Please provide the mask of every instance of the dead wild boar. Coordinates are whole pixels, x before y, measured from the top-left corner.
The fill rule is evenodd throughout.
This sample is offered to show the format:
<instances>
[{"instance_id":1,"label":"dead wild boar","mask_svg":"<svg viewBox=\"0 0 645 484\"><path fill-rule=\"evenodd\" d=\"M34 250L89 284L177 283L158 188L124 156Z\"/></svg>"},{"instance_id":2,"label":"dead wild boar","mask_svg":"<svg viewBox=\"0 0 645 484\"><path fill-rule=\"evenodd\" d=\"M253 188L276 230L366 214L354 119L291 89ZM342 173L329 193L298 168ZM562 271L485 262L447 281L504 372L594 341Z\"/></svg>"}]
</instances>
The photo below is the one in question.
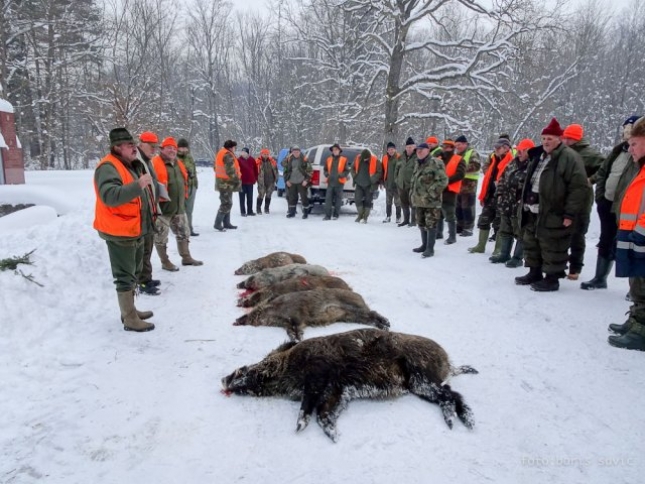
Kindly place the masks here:
<instances>
[{"instance_id":1,"label":"dead wild boar","mask_svg":"<svg viewBox=\"0 0 645 484\"><path fill-rule=\"evenodd\" d=\"M256 307L248 313L235 321L234 326L264 326L283 327L291 340L302 340L304 328L308 326L326 326L336 322L362 323L382 329L389 329L389 321L377 312L370 309L360 295L350 290L338 289L317 289L309 291L290 293L279 296L269 302Z\"/></svg>"},{"instance_id":2,"label":"dead wild boar","mask_svg":"<svg viewBox=\"0 0 645 484\"><path fill-rule=\"evenodd\" d=\"M246 279L238 284L236 288L245 289L256 290L287 279L295 277L299 277L307 275L329 275L328 270L323 267L318 265L300 264L289 264L284 266L264 269L257 273L250 276Z\"/></svg>"},{"instance_id":3,"label":"dead wild boar","mask_svg":"<svg viewBox=\"0 0 645 484\"><path fill-rule=\"evenodd\" d=\"M301 401L296 430L301 431L306 428L314 411L319 425L330 439L337 441L336 421L351 400L360 398L383 399L412 393L429 402L440 406L446 424L452 429L455 416L470 430L474 425L473 413L460 394L452 390L447 381L450 377L465 373L479 373L470 366L453 367L444 349L431 339L419 336L373 329L361 329L352 331L283 344L271 352L259 363L239 368L222 379L223 393L263 397L278 396Z\"/></svg>"},{"instance_id":4,"label":"dead wild boar","mask_svg":"<svg viewBox=\"0 0 645 484\"><path fill-rule=\"evenodd\" d=\"M274 252L263 257L246 262L239 268L235 271L235 275L250 275L267 268L272 268L284 266L290 264L306 264L307 262L305 258L299 255L285 252Z\"/></svg>"},{"instance_id":5,"label":"dead wild boar","mask_svg":"<svg viewBox=\"0 0 645 484\"><path fill-rule=\"evenodd\" d=\"M321 288L330 288L352 290L345 281L338 277L332 276L313 276L309 275L300 277L288 279L271 285L239 298L237 305L241 307L253 307L263 303L268 302L277 297L287 293L308 291Z\"/></svg>"}]
</instances>

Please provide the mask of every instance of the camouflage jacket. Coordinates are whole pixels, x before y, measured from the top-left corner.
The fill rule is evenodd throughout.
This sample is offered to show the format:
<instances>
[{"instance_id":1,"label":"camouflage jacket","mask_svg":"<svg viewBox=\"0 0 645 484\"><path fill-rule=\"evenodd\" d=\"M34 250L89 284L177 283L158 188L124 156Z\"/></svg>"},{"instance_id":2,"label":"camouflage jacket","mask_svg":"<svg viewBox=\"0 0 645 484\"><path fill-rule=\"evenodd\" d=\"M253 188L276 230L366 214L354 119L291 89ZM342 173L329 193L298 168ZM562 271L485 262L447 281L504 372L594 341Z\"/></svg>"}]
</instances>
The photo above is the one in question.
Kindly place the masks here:
<instances>
[{"instance_id":1,"label":"camouflage jacket","mask_svg":"<svg viewBox=\"0 0 645 484\"><path fill-rule=\"evenodd\" d=\"M242 187L241 177L235 167L236 160L232 152L228 151L224 156L224 164L226 175L230 178L226 179L216 177L216 191L230 191L239 192Z\"/></svg>"},{"instance_id":2,"label":"camouflage jacket","mask_svg":"<svg viewBox=\"0 0 645 484\"><path fill-rule=\"evenodd\" d=\"M593 177L603 164L604 158L598 151L591 147L588 141L584 138L573 145L569 146L582 157L585 167L587 178L590 180L587 192L587 198L585 210L590 210L593 204L594 196L592 184Z\"/></svg>"},{"instance_id":3,"label":"camouflage jacket","mask_svg":"<svg viewBox=\"0 0 645 484\"><path fill-rule=\"evenodd\" d=\"M313 168L307 157L302 152L299 158L295 158L293 154L289 154L282 162L283 170L283 177L286 182L290 180L294 166L302 175L305 181L310 182L313 172Z\"/></svg>"},{"instance_id":4,"label":"camouflage jacket","mask_svg":"<svg viewBox=\"0 0 645 484\"><path fill-rule=\"evenodd\" d=\"M177 156L180 160L182 160L186 168L188 175L188 183L189 191L193 191L193 190L198 188L198 182L195 163L194 159L190 153L178 153Z\"/></svg>"},{"instance_id":5,"label":"camouflage jacket","mask_svg":"<svg viewBox=\"0 0 645 484\"><path fill-rule=\"evenodd\" d=\"M512 162L508 165L498 183L496 192L497 202L497 209L500 215L513 218L517 216L518 207L522 198L522 192L526 177L529 160L521 161L516 156Z\"/></svg>"},{"instance_id":6,"label":"camouflage jacket","mask_svg":"<svg viewBox=\"0 0 645 484\"><path fill-rule=\"evenodd\" d=\"M411 182L410 195L412 206L426 208L440 208L442 204L442 194L448 183L448 179L443 162L439 159L429 156L422 160L417 160L416 164L417 166L413 173Z\"/></svg>"},{"instance_id":7,"label":"camouflage jacket","mask_svg":"<svg viewBox=\"0 0 645 484\"><path fill-rule=\"evenodd\" d=\"M416 153L414 153L408 157L407 153L404 151L401 155L397 168L396 175L396 183L399 190L409 190L411 186L411 181L417 166L417 158Z\"/></svg>"},{"instance_id":8,"label":"camouflage jacket","mask_svg":"<svg viewBox=\"0 0 645 484\"><path fill-rule=\"evenodd\" d=\"M258 189L273 189L277 183L279 174L276 161L269 156L266 160L261 157L257 158L258 166Z\"/></svg>"}]
</instances>

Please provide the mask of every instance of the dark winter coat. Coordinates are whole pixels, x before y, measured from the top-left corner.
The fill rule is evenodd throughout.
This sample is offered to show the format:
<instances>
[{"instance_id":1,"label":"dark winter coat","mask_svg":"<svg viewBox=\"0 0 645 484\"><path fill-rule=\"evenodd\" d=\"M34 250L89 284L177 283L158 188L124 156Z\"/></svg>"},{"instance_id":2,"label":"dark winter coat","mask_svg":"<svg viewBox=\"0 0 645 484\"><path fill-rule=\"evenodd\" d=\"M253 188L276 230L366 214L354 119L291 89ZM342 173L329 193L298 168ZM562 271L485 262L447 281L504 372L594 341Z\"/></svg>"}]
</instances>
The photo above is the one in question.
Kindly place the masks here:
<instances>
[{"instance_id":1,"label":"dark winter coat","mask_svg":"<svg viewBox=\"0 0 645 484\"><path fill-rule=\"evenodd\" d=\"M584 209L587 193L588 183L582 159L576 152L561 143L551 154L551 158L541 175L539 182L539 210L536 226L536 237L559 238L572 230L573 224L567 228L563 226L564 217L574 221L576 216ZM546 154L540 146L529 150L530 163L527 172L522 194L522 202L518 208L521 227L526 223L523 207L523 203L531 203L529 197L531 190L531 179L541 157Z\"/></svg>"},{"instance_id":2,"label":"dark winter coat","mask_svg":"<svg viewBox=\"0 0 645 484\"><path fill-rule=\"evenodd\" d=\"M588 141L584 138L569 147L577 152L582 158L584 163L586 174L588 179L592 179L592 178L602 165L604 158L598 151L591 147ZM588 213L593 205L594 195L592 184L590 180L588 187L587 194L587 200L585 205L585 209Z\"/></svg>"},{"instance_id":3,"label":"dark winter coat","mask_svg":"<svg viewBox=\"0 0 645 484\"><path fill-rule=\"evenodd\" d=\"M513 218L517 216L518 210L518 205L522 199L522 193L525 182L529 160L522 161L516 156L513 161L507 166L498 183L496 192L497 200L497 209L501 216Z\"/></svg>"},{"instance_id":4,"label":"dark winter coat","mask_svg":"<svg viewBox=\"0 0 645 484\"><path fill-rule=\"evenodd\" d=\"M247 185L251 185L256 184L258 176L258 167L256 161L253 157L249 156L246 158L239 156L238 161L240 168L242 184Z\"/></svg>"},{"instance_id":5,"label":"dark winter coat","mask_svg":"<svg viewBox=\"0 0 645 484\"><path fill-rule=\"evenodd\" d=\"M615 161L622 152L627 152L628 146L626 142L622 142L613 148L611 152L605 159L597 171L591 178L591 182L595 184L595 198L596 202L603 200L605 193L605 187L606 181L610 174L612 166Z\"/></svg>"},{"instance_id":6,"label":"dark winter coat","mask_svg":"<svg viewBox=\"0 0 645 484\"><path fill-rule=\"evenodd\" d=\"M412 179L412 177L417 165L417 159L416 152L412 153L409 157L405 151L401 155L397 168L396 179L397 186L400 191L406 191L410 190Z\"/></svg>"}]
</instances>

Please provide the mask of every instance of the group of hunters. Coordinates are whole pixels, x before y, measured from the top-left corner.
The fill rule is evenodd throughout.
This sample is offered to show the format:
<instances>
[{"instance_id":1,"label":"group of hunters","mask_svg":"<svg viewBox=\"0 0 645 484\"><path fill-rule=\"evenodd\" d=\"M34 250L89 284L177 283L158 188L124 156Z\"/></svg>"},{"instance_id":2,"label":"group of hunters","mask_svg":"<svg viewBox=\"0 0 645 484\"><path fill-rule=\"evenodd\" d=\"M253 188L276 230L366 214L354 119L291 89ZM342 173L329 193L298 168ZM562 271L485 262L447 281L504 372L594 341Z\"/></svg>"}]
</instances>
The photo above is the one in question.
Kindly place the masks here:
<instances>
[{"instance_id":1,"label":"group of hunters","mask_svg":"<svg viewBox=\"0 0 645 484\"><path fill-rule=\"evenodd\" d=\"M595 198L601 229L595 276L580 285L585 290L604 289L615 260L617 277L629 277L631 307L626 323L610 325L609 343L616 347L645 351L645 131L645 117L631 116L623 124L621 141L606 158L588 144L582 125L572 124L563 129L555 118L542 130L540 146L527 138L513 145L508 135L500 135L488 157L482 158L463 135L440 142L434 135L418 145L409 137L401 154L390 141L381 160L366 148L352 161L343 156L341 146L335 143L322 167L327 183L324 220L338 219L344 186L350 174L355 188L356 222L367 223L376 189L385 189L386 209L384 224L392 221L392 204L398 226L418 226L422 245L413 249L424 258L433 257L436 239L442 239L447 226L446 245L454 244L460 237L473 237L477 199L482 209L477 219L478 243L467 250L472 253L484 253L487 242L496 242L490 261L512 267L526 266L529 272L514 281L541 293L559 290L559 278L578 279L583 266L586 235ZM135 290L157 295L159 281L152 279L150 260L153 244L165 270L179 270L170 262L166 251L169 229L175 234L183 265L202 265L189 254L189 237L198 235L192 230L191 215L197 183L194 163L186 140L163 139L156 157L158 139L151 131L140 134L138 146L125 128L116 128L110 132L111 151L96 168L95 181L97 200L94 226L107 242L124 328L135 331L147 331L155 327L146 320L152 312L138 312L134 306ZM221 199L214 226L215 230L235 229L230 220L233 192L240 192L241 215L248 216L269 212L271 197L278 180L277 163L264 148L256 161L245 147L238 158L235 153L236 142L228 139L215 156L216 189ZM297 145L282 162L288 205L287 218L294 218L299 197L302 204L302 218L308 218L310 208L307 194L314 170L311 163ZM258 185L255 213L252 206L253 185Z\"/></svg>"}]
</instances>

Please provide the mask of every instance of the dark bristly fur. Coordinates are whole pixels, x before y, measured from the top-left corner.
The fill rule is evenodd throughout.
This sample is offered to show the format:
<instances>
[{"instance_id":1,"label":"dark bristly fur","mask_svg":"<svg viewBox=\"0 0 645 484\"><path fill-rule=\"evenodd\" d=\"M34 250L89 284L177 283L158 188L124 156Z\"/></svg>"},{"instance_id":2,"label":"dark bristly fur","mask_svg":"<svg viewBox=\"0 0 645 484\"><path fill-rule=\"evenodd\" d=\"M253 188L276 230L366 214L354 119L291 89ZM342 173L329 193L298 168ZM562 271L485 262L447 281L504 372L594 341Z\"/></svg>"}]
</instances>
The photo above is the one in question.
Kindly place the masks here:
<instances>
[{"instance_id":1,"label":"dark bristly fur","mask_svg":"<svg viewBox=\"0 0 645 484\"><path fill-rule=\"evenodd\" d=\"M264 396L279 396L302 401L296 427L298 431L305 429L315 411L318 423L328 437L335 441L337 437L336 422L339 415L353 398L387 398L412 393L429 402L438 404L447 425L452 428L455 416L469 429L474 425L473 415L460 394L452 390L445 382L450 376L465 373L478 373L471 367L452 367L444 349L434 341L424 337L374 329L362 329L354 331L309 339L298 343L291 342L281 345L258 363L240 368L222 379L223 392L241 395Z\"/></svg>"},{"instance_id":2,"label":"dark bristly fur","mask_svg":"<svg viewBox=\"0 0 645 484\"><path fill-rule=\"evenodd\" d=\"M371 310L360 295L350 290L338 289L317 289L309 291L289 293L279 296L269 302L256 307L247 314L237 319L234 325L263 326L284 327L292 340L298 340L302 339L304 328L308 326L324 326L337 322L349 322L366 324L381 329L389 328L389 321L377 312Z\"/></svg>"},{"instance_id":3,"label":"dark bristly fur","mask_svg":"<svg viewBox=\"0 0 645 484\"><path fill-rule=\"evenodd\" d=\"M238 284L236 288L243 289L248 289L255 290L295 277L301 277L307 275L319 275L317 276L329 275L329 272L323 267L318 265L302 264L289 264L284 266L265 269L257 273L250 276L246 279Z\"/></svg>"},{"instance_id":4,"label":"dark bristly fur","mask_svg":"<svg viewBox=\"0 0 645 484\"><path fill-rule=\"evenodd\" d=\"M304 257L297 254L293 254L286 252L274 252L263 257L246 262L239 268L235 271L235 275L250 275L258 272L264 269L284 266L290 264L306 264L307 262Z\"/></svg>"},{"instance_id":5,"label":"dark bristly fur","mask_svg":"<svg viewBox=\"0 0 645 484\"><path fill-rule=\"evenodd\" d=\"M279 296L290 293L308 291L323 288L329 288L351 290L347 283L340 278L333 276L303 276L289 279L276 283L249 294L239 297L237 305L243 307L253 307L262 303L266 303Z\"/></svg>"}]
</instances>

